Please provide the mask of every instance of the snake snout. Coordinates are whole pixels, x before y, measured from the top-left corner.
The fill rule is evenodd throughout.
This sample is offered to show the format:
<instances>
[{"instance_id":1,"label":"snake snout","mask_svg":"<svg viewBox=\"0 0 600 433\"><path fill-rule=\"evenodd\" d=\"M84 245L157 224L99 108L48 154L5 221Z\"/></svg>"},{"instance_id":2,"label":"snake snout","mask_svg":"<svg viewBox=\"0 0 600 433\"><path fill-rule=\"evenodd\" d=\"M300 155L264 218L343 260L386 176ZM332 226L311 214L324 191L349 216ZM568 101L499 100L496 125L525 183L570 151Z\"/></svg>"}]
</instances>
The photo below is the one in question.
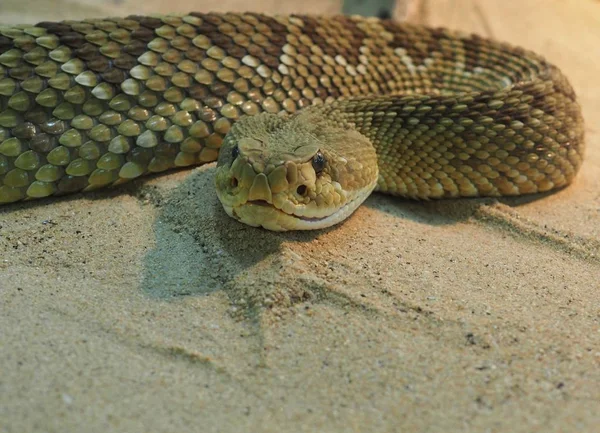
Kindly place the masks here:
<instances>
[{"instance_id":1,"label":"snake snout","mask_svg":"<svg viewBox=\"0 0 600 433\"><path fill-rule=\"evenodd\" d=\"M272 203L272 194L271 190L267 176L263 173L259 173L254 179L253 183L249 190L248 195L248 201L264 201L268 203Z\"/></svg>"}]
</instances>

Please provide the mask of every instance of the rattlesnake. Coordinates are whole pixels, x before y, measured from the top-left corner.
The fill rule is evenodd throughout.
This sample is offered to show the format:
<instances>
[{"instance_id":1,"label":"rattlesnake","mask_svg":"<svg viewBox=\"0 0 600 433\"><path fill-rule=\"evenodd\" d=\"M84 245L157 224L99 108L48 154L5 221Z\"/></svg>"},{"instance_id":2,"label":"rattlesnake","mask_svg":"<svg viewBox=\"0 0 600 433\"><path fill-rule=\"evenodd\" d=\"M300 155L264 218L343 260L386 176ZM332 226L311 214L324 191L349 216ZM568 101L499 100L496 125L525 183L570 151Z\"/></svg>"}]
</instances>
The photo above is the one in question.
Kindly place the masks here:
<instances>
[{"instance_id":1,"label":"rattlesnake","mask_svg":"<svg viewBox=\"0 0 600 433\"><path fill-rule=\"evenodd\" d=\"M275 230L327 227L344 219L374 190L418 199L514 195L547 191L569 184L581 165L584 149L582 116L572 88L559 69L532 52L475 35L363 17L271 16L249 13L241 14L191 13L185 16L127 17L0 27L0 203L96 189L169 169L211 162L217 159L216 189L227 213L247 223Z\"/></svg>"}]
</instances>

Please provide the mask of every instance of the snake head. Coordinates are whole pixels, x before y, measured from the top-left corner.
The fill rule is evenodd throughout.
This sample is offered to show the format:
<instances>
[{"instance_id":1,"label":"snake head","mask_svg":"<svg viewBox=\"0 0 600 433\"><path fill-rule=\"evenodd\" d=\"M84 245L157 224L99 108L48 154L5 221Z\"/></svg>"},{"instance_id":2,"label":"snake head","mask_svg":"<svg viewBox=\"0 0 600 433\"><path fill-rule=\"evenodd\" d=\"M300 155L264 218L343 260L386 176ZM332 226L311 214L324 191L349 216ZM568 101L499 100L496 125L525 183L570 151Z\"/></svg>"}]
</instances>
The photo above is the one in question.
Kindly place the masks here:
<instances>
[{"instance_id":1,"label":"snake head","mask_svg":"<svg viewBox=\"0 0 600 433\"><path fill-rule=\"evenodd\" d=\"M267 113L244 117L237 121L224 139L219 155L215 182L218 197L228 215L246 224L277 231L317 229L331 226L345 219L366 199L376 185L378 174L376 153L370 141L349 125L338 119L323 117L312 111L306 111L287 117Z\"/></svg>"}]
</instances>

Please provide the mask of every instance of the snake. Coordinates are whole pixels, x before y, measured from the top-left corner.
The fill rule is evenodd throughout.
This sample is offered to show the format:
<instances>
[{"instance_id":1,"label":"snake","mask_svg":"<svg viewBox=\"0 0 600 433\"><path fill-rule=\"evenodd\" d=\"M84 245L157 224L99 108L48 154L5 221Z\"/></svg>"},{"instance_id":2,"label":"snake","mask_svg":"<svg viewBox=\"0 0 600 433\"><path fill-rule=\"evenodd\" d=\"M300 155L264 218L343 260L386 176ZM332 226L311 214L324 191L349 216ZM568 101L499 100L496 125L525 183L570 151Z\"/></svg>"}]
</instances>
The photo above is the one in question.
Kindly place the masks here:
<instances>
[{"instance_id":1,"label":"snake","mask_svg":"<svg viewBox=\"0 0 600 433\"><path fill-rule=\"evenodd\" d=\"M246 224L271 230L304 230L330 227L348 218L373 191L419 200L515 196L556 190L571 183L584 160L584 121L573 87L560 69L535 52L476 34L361 16L269 15L254 13L192 13L177 15L136 16L0 26L0 203L5 204L110 187L150 174L216 162L214 189L227 214Z\"/></svg>"}]
</instances>

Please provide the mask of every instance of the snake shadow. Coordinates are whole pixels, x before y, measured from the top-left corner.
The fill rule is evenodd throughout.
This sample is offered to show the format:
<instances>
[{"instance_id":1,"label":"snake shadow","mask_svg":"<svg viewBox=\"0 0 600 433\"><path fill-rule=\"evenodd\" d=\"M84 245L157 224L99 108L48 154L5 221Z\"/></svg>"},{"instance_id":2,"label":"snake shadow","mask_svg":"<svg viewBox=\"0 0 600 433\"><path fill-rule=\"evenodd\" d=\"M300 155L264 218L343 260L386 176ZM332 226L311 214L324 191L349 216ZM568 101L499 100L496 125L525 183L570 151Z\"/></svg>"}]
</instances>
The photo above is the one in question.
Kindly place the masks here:
<instances>
[{"instance_id":1,"label":"snake shadow","mask_svg":"<svg viewBox=\"0 0 600 433\"><path fill-rule=\"evenodd\" d=\"M475 216L482 207L498 203L514 208L544 199L561 191L562 189L552 191L512 197L453 198L449 199L423 200L414 200L377 192L373 193L365 202L363 206L382 211L398 218L411 220L419 223L439 226L448 225L464 222Z\"/></svg>"},{"instance_id":2,"label":"snake shadow","mask_svg":"<svg viewBox=\"0 0 600 433\"><path fill-rule=\"evenodd\" d=\"M214 191L214 167L206 166L195 170L179 184L167 193L153 192L145 196L153 197L157 204L158 212L154 225L155 245L144 257L144 272L141 287L148 296L161 299L172 299L184 296L196 296L207 295L226 287L241 274L272 256L277 256L284 243L309 242L335 228L315 231L297 232L273 232L239 223L225 213Z\"/></svg>"}]
</instances>

